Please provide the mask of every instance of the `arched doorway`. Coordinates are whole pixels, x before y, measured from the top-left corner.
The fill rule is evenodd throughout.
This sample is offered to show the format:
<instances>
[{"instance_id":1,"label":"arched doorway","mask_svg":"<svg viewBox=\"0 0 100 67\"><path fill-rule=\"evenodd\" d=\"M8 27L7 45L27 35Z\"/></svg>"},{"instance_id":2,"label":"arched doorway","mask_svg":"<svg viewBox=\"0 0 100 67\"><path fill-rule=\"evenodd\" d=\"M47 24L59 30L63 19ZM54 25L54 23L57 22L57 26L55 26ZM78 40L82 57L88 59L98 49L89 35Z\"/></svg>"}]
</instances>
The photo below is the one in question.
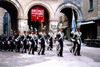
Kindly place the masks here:
<instances>
[{"instance_id":1,"label":"arched doorway","mask_svg":"<svg viewBox=\"0 0 100 67\"><path fill-rule=\"evenodd\" d=\"M34 31L38 30L37 31L39 32L44 28L46 32L46 34L49 30L49 14L48 10L44 7L39 5L34 5L36 6L31 7L28 13L28 20L29 30Z\"/></svg>"},{"instance_id":2,"label":"arched doorway","mask_svg":"<svg viewBox=\"0 0 100 67\"><path fill-rule=\"evenodd\" d=\"M58 20L59 18L58 28L61 24L63 28L64 27L63 31L66 39L70 39L70 33L72 29L71 30L72 22L72 16L74 12L75 22L77 25L77 12L73 9L69 7L65 7L67 8L64 8L60 11L59 16Z\"/></svg>"},{"instance_id":3,"label":"arched doorway","mask_svg":"<svg viewBox=\"0 0 100 67\"><path fill-rule=\"evenodd\" d=\"M79 6L77 6L77 4L71 2L65 2L65 3L63 3L58 6L58 8L56 9L55 16L59 21L61 21L61 13L63 17L62 20L64 21L62 22L63 24L61 24L61 22L58 22L58 25L59 25L59 23L60 23L60 25L64 25L65 29L64 29L65 37L66 39L70 39L70 37L71 36L70 33L71 33L72 13L74 13L75 20L77 26L80 27L79 23L81 23L82 20L83 20L82 11L81 8ZM58 16L59 15L59 16Z\"/></svg>"},{"instance_id":4,"label":"arched doorway","mask_svg":"<svg viewBox=\"0 0 100 67\"><path fill-rule=\"evenodd\" d=\"M18 12L16 7L11 3L10 2L1 0L0 3L0 8L4 8L9 14L11 18L11 21L9 21L11 24L11 30L8 31L11 32L6 34L9 35L11 33L19 31L18 30L18 22L17 24L18 20Z\"/></svg>"}]
</instances>

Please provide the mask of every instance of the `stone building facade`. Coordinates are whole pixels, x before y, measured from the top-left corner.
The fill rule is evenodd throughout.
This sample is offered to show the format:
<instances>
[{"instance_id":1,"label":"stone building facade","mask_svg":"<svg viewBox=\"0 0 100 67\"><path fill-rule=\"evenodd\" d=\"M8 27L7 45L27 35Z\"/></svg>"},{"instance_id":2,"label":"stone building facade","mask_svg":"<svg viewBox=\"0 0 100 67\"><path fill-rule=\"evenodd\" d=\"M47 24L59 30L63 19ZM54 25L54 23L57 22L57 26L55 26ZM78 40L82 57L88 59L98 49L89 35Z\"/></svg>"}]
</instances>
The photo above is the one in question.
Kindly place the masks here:
<instances>
[{"instance_id":1,"label":"stone building facade","mask_svg":"<svg viewBox=\"0 0 100 67\"><path fill-rule=\"evenodd\" d=\"M3 18L5 10L2 8L0 8L0 34L3 34Z\"/></svg>"},{"instance_id":2,"label":"stone building facade","mask_svg":"<svg viewBox=\"0 0 100 67\"><path fill-rule=\"evenodd\" d=\"M82 31L83 35L83 38L88 39L86 38L91 39L96 39L100 38L100 7L99 9L100 5L100 0L82 0L82 7L81 7L83 15L83 22L88 24L83 25L85 24L81 25L81 29L83 32Z\"/></svg>"},{"instance_id":3,"label":"stone building facade","mask_svg":"<svg viewBox=\"0 0 100 67\"><path fill-rule=\"evenodd\" d=\"M46 13L45 18L45 22L49 23L46 25L47 31L51 29L51 30L56 31L57 31L57 27L58 25L62 25L66 27L67 31L65 32L70 32L71 30L72 12L73 13L74 11L75 15L75 20L79 28L81 28L81 29L83 32L84 34L84 25L81 24L84 23L82 24L87 23L85 22L89 20L89 22L92 18L94 21L95 16L96 18L100 17L100 0L93 0L93 10L89 10L89 0L0 0L0 7L4 8L5 9L10 13L11 17L12 29L15 31L21 31L19 32L23 33L23 31L28 31L31 26L29 21L30 17L29 19L30 16L29 13L32 7L36 7L39 6L44 8ZM97 34L94 36L100 37L100 30L99 32L100 27L99 27L100 25L98 20L95 20L95 22L98 22L97 25L98 26L96 30ZM62 15L62 18L63 22L60 22L61 17ZM70 33L66 34L69 36L70 36ZM64 24L59 24L59 23L63 23ZM83 26L82 28L80 27Z\"/></svg>"}]
</instances>

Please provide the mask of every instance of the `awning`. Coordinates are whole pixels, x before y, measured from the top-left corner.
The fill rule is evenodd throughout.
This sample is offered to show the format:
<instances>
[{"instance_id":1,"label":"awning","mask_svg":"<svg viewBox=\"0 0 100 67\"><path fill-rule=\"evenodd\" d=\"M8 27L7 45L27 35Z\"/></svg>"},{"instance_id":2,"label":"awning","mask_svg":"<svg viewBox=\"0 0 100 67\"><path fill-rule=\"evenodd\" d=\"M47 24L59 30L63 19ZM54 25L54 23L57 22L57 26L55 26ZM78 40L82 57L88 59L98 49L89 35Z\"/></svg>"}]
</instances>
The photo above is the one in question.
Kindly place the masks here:
<instances>
[{"instance_id":1,"label":"awning","mask_svg":"<svg viewBox=\"0 0 100 67\"><path fill-rule=\"evenodd\" d=\"M94 21L86 21L88 22L83 22L79 23L79 25L83 25L95 23Z\"/></svg>"}]
</instances>

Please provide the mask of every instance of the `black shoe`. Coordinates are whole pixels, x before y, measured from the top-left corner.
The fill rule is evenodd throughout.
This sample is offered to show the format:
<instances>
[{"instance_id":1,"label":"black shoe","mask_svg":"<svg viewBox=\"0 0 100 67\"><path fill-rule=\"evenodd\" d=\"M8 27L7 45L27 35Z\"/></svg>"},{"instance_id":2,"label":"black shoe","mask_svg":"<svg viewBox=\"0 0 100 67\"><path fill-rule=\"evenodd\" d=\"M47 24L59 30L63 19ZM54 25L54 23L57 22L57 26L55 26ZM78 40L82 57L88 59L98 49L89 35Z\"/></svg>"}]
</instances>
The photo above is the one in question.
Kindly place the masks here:
<instances>
[{"instance_id":1,"label":"black shoe","mask_svg":"<svg viewBox=\"0 0 100 67\"><path fill-rule=\"evenodd\" d=\"M58 53L57 56L60 56Z\"/></svg>"},{"instance_id":2,"label":"black shoe","mask_svg":"<svg viewBox=\"0 0 100 67\"><path fill-rule=\"evenodd\" d=\"M52 49L49 50L52 51Z\"/></svg>"},{"instance_id":3,"label":"black shoe","mask_svg":"<svg viewBox=\"0 0 100 67\"><path fill-rule=\"evenodd\" d=\"M40 55L40 53L37 54Z\"/></svg>"},{"instance_id":4,"label":"black shoe","mask_svg":"<svg viewBox=\"0 0 100 67\"><path fill-rule=\"evenodd\" d=\"M30 54L30 53L31 52L27 53Z\"/></svg>"},{"instance_id":5,"label":"black shoe","mask_svg":"<svg viewBox=\"0 0 100 67\"><path fill-rule=\"evenodd\" d=\"M59 56L62 57L64 56Z\"/></svg>"},{"instance_id":6,"label":"black shoe","mask_svg":"<svg viewBox=\"0 0 100 67\"><path fill-rule=\"evenodd\" d=\"M46 54L42 54L40 55L44 55Z\"/></svg>"},{"instance_id":7,"label":"black shoe","mask_svg":"<svg viewBox=\"0 0 100 67\"><path fill-rule=\"evenodd\" d=\"M82 56L80 54L76 56Z\"/></svg>"},{"instance_id":8,"label":"black shoe","mask_svg":"<svg viewBox=\"0 0 100 67\"><path fill-rule=\"evenodd\" d=\"M35 54L33 53L32 53L33 55Z\"/></svg>"},{"instance_id":9,"label":"black shoe","mask_svg":"<svg viewBox=\"0 0 100 67\"><path fill-rule=\"evenodd\" d=\"M76 56L76 54L73 55Z\"/></svg>"},{"instance_id":10,"label":"black shoe","mask_svg":"<svg viewBox=\"0 0 100 67\"><path fill-rule=\"evenodd\" d=\"M23 53L23 52L24 51L20 52Z\"/></svg>"},{"instance_id":11,"label":"black shoe","mask_svg":"<svg viewBox=\"0 0 100 67\"><path fill-rule=\"evenodd\" d=\"M72 53L71 49L70 52Z\"/></svg>"}]
</instances>

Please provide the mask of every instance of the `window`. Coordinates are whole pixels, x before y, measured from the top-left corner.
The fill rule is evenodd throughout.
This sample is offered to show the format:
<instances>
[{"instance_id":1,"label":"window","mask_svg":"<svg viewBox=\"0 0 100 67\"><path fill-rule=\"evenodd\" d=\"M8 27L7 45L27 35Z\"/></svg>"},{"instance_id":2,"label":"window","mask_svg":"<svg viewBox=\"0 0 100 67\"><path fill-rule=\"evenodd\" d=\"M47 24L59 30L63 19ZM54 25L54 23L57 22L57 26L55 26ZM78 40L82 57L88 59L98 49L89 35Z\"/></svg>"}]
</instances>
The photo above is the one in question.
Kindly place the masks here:
<instances>
[{"instance_id":1,"label":"window","mask_svg":"<svg viewBox=\"0 0 100 67\"><path fill-rule=\"evenodd\" d=\"M90 9L93 9L93 0L90 0Z\"/></svg>"}]
</instances>

